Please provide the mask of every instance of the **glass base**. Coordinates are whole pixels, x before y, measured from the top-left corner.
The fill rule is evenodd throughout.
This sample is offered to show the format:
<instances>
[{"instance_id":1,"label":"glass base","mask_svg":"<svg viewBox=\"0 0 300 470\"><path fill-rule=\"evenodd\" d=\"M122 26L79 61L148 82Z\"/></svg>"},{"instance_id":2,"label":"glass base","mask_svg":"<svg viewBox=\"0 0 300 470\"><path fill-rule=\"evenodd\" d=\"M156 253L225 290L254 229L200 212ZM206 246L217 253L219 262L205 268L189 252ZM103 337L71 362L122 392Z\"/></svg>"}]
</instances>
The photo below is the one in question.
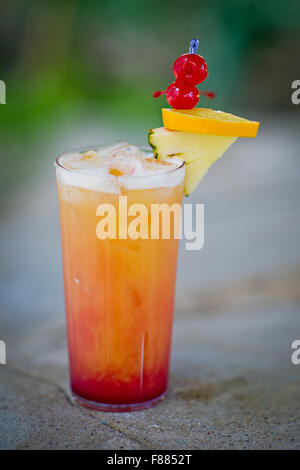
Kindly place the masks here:
<instances>
[{"instance_id":1,"label":"glass base","mask_svg":"<svg viewBox=\"0 0 300 470\"><path fill-rule=\"evenodd\" d=\"M156 405L162 401L165 397L167 390L164 393L153 399L148 401L138 403L128 404L108 404L91 401L81 397L73 392L72 393L73 398L75 402L82 406L96 410L106 412L127 412L144 410L152 407Z\"/></svg>"}]
</instances>

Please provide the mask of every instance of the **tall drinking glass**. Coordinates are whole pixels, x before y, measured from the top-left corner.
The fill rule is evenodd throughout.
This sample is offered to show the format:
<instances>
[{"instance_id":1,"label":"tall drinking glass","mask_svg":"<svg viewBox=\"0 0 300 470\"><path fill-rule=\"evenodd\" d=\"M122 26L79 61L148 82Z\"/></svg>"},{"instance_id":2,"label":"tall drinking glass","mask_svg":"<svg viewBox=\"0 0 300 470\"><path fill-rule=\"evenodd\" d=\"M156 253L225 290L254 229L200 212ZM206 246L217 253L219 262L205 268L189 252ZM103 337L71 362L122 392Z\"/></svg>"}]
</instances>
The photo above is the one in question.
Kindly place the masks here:
<instances>
[{"instance_id":1,"label":"tall drinking glass","mask_svg":"<svg viewBox=\"0 0 300 470\"><path fill-rule=\"evenodd\" d=\"M86 406L105 411L127 411L147 408L154 405L163 397L167 390L177 261L178 241L172 232L167 240L162 236L161 227L156 238L119 238L98 239L97 232L99 205L108 204L114 208L120 231L127 229L131 217L124 217L124 207L120 210L120 196L127 196L127 207L137 203L147 208L149 228L151 224L151 208L153 204L181 205L183 195L184 163L170 169L166 166L163 172L140 176L109 176L109 185L107 176L83 173L77 169L69 169L64 163L67 153L56 159L56 167L61 229L70 376L72 392L78 402Z\"/></svg>"}]
</instances>

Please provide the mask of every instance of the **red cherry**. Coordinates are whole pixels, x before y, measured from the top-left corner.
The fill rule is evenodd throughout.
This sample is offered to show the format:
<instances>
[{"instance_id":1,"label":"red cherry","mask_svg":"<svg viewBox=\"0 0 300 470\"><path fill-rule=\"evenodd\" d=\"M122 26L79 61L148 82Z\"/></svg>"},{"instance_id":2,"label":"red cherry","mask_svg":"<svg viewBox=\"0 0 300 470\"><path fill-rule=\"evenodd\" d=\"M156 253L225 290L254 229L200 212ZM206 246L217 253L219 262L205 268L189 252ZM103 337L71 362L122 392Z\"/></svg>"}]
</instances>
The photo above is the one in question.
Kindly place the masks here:
<instances>
[{"instance_id":1,"label":"red cherry","mask_svg":"<svg viewBox=\"0 0 300 470\"><path fill-rule=\"evenodd\" d=\"M166 91L166 98L171 107L175 109L191 109L196 106L199 100L199 90L194 86L186 84L180 81L176 80L176 81L170 84Z\"/></svg>"},{"instance_id":2,"label":"red cherry","mask_svg":"<svg viewBox=\"0 0 300 470\"><path fill-rule=\"evenodd\" d=\"M215 97L215 93L201 90L200 92L196 87L187 85L179 81L175 81L169 86L167 90L159 90L153 93L153 97L156 98L161 96L165 94L168 102L173 108L178 109L192 109L197 103L201 94L211 99Z\"/></svg>"},{"instance_id":3,"label":"red cherry","mask_svg":"<svg viewBox=\"0 0 300 470\"><path fill-rule=\"evenodd\" d=\"M173 72L176 79L179 80L184 81L185 84L196 85L201 83L207 78L208 74L208 68L206 63L203 57L197 54L193 53L189 53L180 56L175 62L173 66Z\"/></svg>"}]
</instances>

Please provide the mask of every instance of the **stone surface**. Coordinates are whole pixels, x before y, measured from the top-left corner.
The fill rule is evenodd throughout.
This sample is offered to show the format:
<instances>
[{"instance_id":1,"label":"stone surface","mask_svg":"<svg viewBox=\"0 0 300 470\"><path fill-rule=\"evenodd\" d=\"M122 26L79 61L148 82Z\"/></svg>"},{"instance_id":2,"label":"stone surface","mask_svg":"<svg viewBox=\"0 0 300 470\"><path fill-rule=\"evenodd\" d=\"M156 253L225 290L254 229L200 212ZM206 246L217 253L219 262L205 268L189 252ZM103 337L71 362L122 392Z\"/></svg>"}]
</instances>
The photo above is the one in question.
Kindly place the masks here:
<instances>
[{"instance_id":1,"label":"stone surface","mask_svg":"<svg viewBox=\"0 0 300 470\"><path fill-rule=\"evenodd\" d=\"M209 312L200 316L197 312L178 314L175 321L171 376L169 393L163 402L151 410L132 413L102 413L84 409L73 403L69 396L68 383L67 355L63 325L41 328L28 335L19 346L15 344L7 366L1 367L1 447L45 449L63 448L102 449L193 449L197 448L214 449L223 448L246 449L291 449L300 448L300 422L299 369L290 362L290 345L299 324L299 310L297 305L292 304L266 305L257 309L257 305L247 305L241 310L234 307L222 312Z\"/></svg>"},{"instance_id":2,"label":"stone surface","mask_svg":"<svg viewBox=\"0 0 300 470\"><path fill-rule=\"evenodd\" d=\"M184 202L205 202L205 249L197 253L185 252L183 241L180 249L177 296L169 393L164 401L156 407L146 411L118 414L97 412L82 408L72 402L69 393L57 208L53 170L49 163L49 150L42 161L40 177L32 181L30 186L21 188L11 200L2 218L1 235L0 306L0 336L7 344L7 365L0 365L0 449L300 449L300 367L291 363L291 342L300 338L299 308L300 304L300 230L298 200L300 195L299 146L295 137L297 121L290 121L285 127L268 117L263 131L256 141L248 140L235 144L228 156L216 164L194 195ZM53 152L76 145L73 134L57 142ZM96 135L89 135L89 142L101 141Z\"/></svg>"}]
</instances>

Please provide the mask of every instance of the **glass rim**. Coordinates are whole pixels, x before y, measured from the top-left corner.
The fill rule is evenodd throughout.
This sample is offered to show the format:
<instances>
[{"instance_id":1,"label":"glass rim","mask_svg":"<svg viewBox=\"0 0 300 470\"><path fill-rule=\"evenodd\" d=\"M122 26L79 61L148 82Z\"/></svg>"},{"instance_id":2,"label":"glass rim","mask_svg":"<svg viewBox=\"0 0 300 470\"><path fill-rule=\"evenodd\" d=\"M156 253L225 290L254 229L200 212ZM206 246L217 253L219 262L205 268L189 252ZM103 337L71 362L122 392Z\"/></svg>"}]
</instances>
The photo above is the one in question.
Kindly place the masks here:
<instances>
[{"instance_id":1,"label":"glass rim","mask_svg":"<svg viewBox=\"0 0 300 470\"><path fill-rule=\"evenodd\" d=\"M82 174L88 177L105 178L109 177L114 179L116 178L120 179L147 178L164 175L175 172L185 167L185 161L181 161L181 164L175 168L172 168L165 171L161 171L149 174L137 175L120 175L118 176L109 174L101 175L97 175L90 173L82 172L81 169L74 169L65 167L60 160L65 156L75 152L79 153L85 151L93 150L106 147L105 143L98 145L92 145L81 147L76 148L62 153L55 159L54 166L69 172L71 173ZM141 147L143 146L137 146L137 148L145 152L151 152L151 148Z\"/></svg>"}]
</instances>

